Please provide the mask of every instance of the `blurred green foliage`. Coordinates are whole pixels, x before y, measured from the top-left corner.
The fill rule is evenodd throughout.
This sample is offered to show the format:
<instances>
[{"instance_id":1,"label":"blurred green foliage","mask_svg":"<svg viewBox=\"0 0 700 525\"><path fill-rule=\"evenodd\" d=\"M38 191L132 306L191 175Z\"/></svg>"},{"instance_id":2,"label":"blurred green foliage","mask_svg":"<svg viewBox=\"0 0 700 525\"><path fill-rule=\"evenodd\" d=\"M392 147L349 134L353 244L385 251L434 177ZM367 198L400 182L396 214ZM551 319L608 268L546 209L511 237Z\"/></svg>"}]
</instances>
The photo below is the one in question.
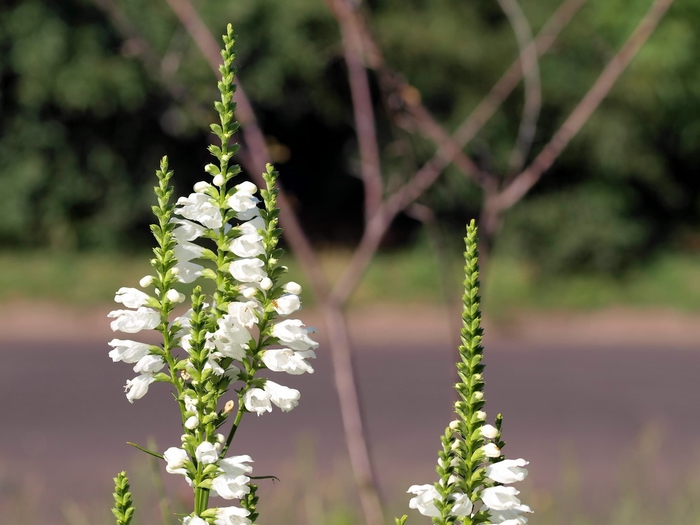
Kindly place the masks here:
<instances>
[{"instance_id":1,"label":"blurred green foliage","mask_svg":"<svg viewBox=\"0 0 700 525\"><path fill-rule=\"evenodd\" d=\"M46 246L63 250L146 246L152 174L162 153L170 155L183 192L202 176L207 157L204 147L215 89L210 69L163 0L7 0L0 5L0 194L3 198L0 246ZM543 272L586 271L620 272L656 249L693 250L700 245L700 68L700 45L695 29L700 23L700 1L677 0L657 31L598 110L531 195L507 214L499 248L526 258ZM322 0L243 0L228 2L193 1L214 35L232 21L237 31L240 75L271 144L286 186L297 205L303 222L317 243L342 245L355 241L360 231L362 198L350 100L337 25ZM384 51L387 63L418 89L426 105L447 129L454 130L518 54L511 28L495 2L487 0L371 0L367 6L371 27ZM542 147L590 86L650 5L651 0L589 0L541 63L544 104L534 151ZM380 143L387 181L405 179L435 152L432 144L392 125L374 77ZM509 152L516 137L523 94L517 90L467 149L483 166L506 174ZM440 220L459 228L480 210L480 191L451 167L423 202L434 208ZM534 31L539 30L560 2L555 0L521 0ZM412 238L417 223L401 216L386 241L399 245ZM135 38L126 34L123 21L148 44L151 62ZM103 8L111 3L124 16L121 24Z\"/></svg>"}]
</instances>

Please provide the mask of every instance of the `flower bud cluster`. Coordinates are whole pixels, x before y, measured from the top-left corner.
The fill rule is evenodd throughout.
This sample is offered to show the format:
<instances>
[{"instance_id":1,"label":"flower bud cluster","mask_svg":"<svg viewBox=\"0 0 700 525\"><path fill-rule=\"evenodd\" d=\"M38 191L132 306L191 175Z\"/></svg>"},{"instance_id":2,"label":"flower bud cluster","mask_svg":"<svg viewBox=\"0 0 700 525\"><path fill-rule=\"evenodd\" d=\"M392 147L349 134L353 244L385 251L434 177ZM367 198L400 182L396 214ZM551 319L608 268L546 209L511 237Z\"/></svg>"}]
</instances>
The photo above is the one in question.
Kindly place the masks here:
<instances>
[{"instance_id":1,"label":"flower bud cluster","mask_svg":"<svg viewBox=\"0 0 700 525\"><path fill-rule=\"evenodd\" d=\"M460 382L455 385L460 399L455 403L456 419L449 424L441 438L442 449L439 453L437 471L440 480L434 485L413 485L407 491L414 495L408 506L431 518L435 524L450 524L458 521L463 524L474 525L485 523L513 525L524 525L528 521L525 515L533 511L517 498L518 491L509 485L525 478L529 472L524 467L529 463L522 459L511 460L503 458L502 449L505 444L501 439L502 416L497 416L495 426L486 423L485 403L482 360L483 356L481 318L479 307L478 255L476 247L476 227L473 220L467 229L465 274L463 304L463 327L461 332L460 359L457 365Z\"/></svg>"},{"instance_id":2,"label":"flower bud cluster","mask_svg":"<svg viewBox=\"0 0 700 525\"><path fill-rule=\"evenodd\" d=\"M318 345L309 335L314 332L299 320L286 318L301 309L301 286L294 282L281 282L286 269L279 264L280 256L276 180L277 174L269 164L263 174L264 190L247 181L228 188L232 178L240 173L240 167L228 164L238 147L230 141L238 125L233 121L233 36L230 26L224 40L220 102L214 103L221 122L210 127L221 143L208 148L219 164L208 164L204 169L213 179L196 183L192 193L171 205L172 188L165 158L158 173L157 206L152 207L158 221L152 228L158 247L154 249L153 274L140 279L142 288L154 288L151 294L132 288L121 288L114 299L129 309L111 312L113 330L136 334L142 330L158 330L164 339L160 347L131 340L113 339L111 359L133 364L137 377L126 382L127 398L131 402L144 396L154 380L172 383L181 410L183 430L180 446L168 448L162 455L168 473L182 476L195 492L195 511L182 522L191 525L250 525L257 499L251 484L252 458L246 455L226 456L244 413L264 414L276 407L285 412L297 407L301 392L256 375L261 369L292 374L314 373L309 361ZM174 309L187 298L174 286L195 283L188 311L175 318ZM242 506L208 508L209 496L240 501ZM203 280L212 281L214 293L205 294L199 284ZM230 426L227 434L220 431L227 422Z\"/></svg>"}]
</instances>

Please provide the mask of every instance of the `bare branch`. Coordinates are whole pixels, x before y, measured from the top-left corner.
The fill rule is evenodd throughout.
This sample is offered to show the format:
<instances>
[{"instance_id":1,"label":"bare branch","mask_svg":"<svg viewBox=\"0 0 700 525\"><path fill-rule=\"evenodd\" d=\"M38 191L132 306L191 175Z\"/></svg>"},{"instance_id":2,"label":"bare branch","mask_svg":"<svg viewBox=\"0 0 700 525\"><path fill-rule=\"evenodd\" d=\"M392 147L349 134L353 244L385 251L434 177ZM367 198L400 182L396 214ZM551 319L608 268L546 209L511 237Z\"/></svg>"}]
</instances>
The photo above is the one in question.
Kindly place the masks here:
<instances>
[{"instance_id":1,"label":"bare branch","mask_svg":"<svg viewBox=\"0 0 700 525\"><path fill-rule=\"evenodd\" d=\"M535 185L542 175L552 164L569 142L579 131L602 101L639 50L651 35L674 0L655 0L635 30L620 50L607 65L592 87L528 168L516 177L495 199L494 206L499 210L506 210L517 202Z\"/></svg>"},{"instance_id":2,"label":"bare branch","mask_svg":"<svg viewBox=\"0 0 700 525\"><path fill-rule=\"evenodd\" d=\"M340 27L343 42L344 56L348 69L348 76L352 99L355 123L361 162L361 176L363 181L365 194L365 215L366 221L376 212L382 200L383 190L379 152L374 113L369 80L363 57L363 41L357 26L353 7L349 6L346 0L328 0L329 7L336 18Z\"/></svg>"},{"instance_id":3,"label":"bare branch","mask_svg":"<svg viewBox=\"0 0 700 525\"><path fill-rule=\"evenodd\" d=\"M517 172L522 169L534 139L542 100L540 76L536 45L532 45L534 40L531 27L517 0L498 0L500 6L512 26L518 46L524 81L525 101L518 133L518 137L509 161L511 172Z\"/></svg>"},{"instance_id":4,"label":"bare branch","mask_svg":"<svg viewBox=\"0 0 700 525\"><path fill-rule=\"evenodd\" d=\"M493 87L488 94L462 123L453 135L453 139L462 146L471 141L478 132L492 116L496 110L512 92L523 77L524 69L519 56ZM570 21L587 0L565 0L547 22L537 36L534 43L539 57L547 52L558 36L561 31Z\"/></svg>"}]
</instances>

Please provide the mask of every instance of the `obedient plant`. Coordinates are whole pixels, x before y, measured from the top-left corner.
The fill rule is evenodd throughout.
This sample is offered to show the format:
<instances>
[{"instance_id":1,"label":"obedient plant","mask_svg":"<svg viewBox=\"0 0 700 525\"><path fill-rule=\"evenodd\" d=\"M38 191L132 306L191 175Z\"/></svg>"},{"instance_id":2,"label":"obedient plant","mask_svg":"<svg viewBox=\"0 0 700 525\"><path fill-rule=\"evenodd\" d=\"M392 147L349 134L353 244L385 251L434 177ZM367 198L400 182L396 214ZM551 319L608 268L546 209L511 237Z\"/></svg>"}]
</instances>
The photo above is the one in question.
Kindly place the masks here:
<instances>
[{"instance_id":1,"label":"obedient plant","mask_svg":"<svg viewBox=\"0 0 700 525\"><path fill-rule=\"evenodd\" d=\"M110 358L134 365L135 378L126 380L126 397L130 403L145 396L153 383L169 384L180 409L183 432L180 443L161 452L141 449L164 460L166 472L179 476L193 489L194 509L181 522L190 525L247 525L256 519L256 486L252 481L252 458L247 455L228 455L236 432L245 413L265 414L275 406L284 411L292 410L299 402L300 392L258 375L261 370L299 374L314 371L306 359L313 358L317 344L299 319L283 319L300 309L300 285L282 281L286 268L279 264L280 256L276 181L277 174L269 164L263 176L262 207L256 195L259 189L250 182L233 183L241 169L230 162L238 148L231 140L238 127L234 119L234 37L230 25L224 38L223 61L218 87L222 98L214 104L221 122L210 126L219 143L208 147L216 162L204 167L211 181L198 182L189 196L179 198L174 204L167 159L162 160L157 176L154 235L157 244L151 261L152 273L140 280L140 288L120 288L114 300L127 308L110 312L112 330L132 334L155 329L161 336L160 344L152 345L130 339L112 339ZM115 514L118 525L129 525L133 513L126 475L122 472L115 480ZM177 288L184 283L196 284L189 299ZM217 503L223 500L240 500L240 506ZM178 316L176 311L187 301L189 308Z\"/></svg>"},{"instance_id":2,"label":"obedient plant","mask_svg":"<svg viewBox=\"0 0 700 525\"><path fill-rule=\"evenodd\" d=\"M501 454L505 444L501 438L502 416L498 415L494 425L486 423L483 371L482 359L483 355L479 287L479 279L476 224L473 220L467 227L465 259L465 272L461 340L457 369L460 380L455 386L459 399L454 406L456 417L448 426L441 438L442 448L439 452L437 470L439 480L436 484L413 485L407 491L415 496L408 502L410 507L431 518L434 524L445 525L455 523L470 525L487 524L522 525L527 523L526 513L533 512L517 498L518 491L511 484L524 479L529 472L524 467L529 463L523 459L509 460ZM407 520L405 516L396 522L401 525Z\"/></svg>"},{"instance_id":3,"label":"obedient plant","mask_svg":"<svg viewBox=\"0 0 700 525\"><path fill-rule=\"evenodd\" d=\"M140 288L119 288L114 300L127 308L110 312L112 330L129 334L150 330L160 333L160 344L154 345L130 339L112 339L111 359L134 365L136 376L126 381L125 391L129 403L144 397L153 383L168 383L179 406L183 431L179 444L160 452L134 446L165 461L165 471L180 477L193 489L193 511L181 518L184 525L250 525L258 518L256 489L249 455L228 455L245 413L263 414L277 408L289 412L299 403L300 392L258 375L261 370L299 374L314 372L308 361L318 346L300 320L285 318L299 310L301 287L295 282L282 282L287 268L280 265L276 173L270 164L262 175L266 188L258 189L252 182L233 183L242 170L230 161L239 147L231 141L239 126L234 120L234 37L230 24L224 39L218 87L222 98L214 104L221 122L210 126L219 143L208 146L216 162L204 167L211 180L195 183L194 192L173 202L172 173L164 157L157 173L155 219L152 229L156 244L151 273L140 280ZM431 518L434 524L483 524L524 525L531 508L521 503L512 484L527 477L526 461L504 459L500 414L493 425L486 424L479 301L476 227L474 221L467 227L463 322L459 351L456 416L442 435L437 469L438 483L410 486L410 507ZM134 513L127 475L122 472L115 478L114 513L117 525L130 525ZM195 284L189 299L178 288L183 284ZM240 505L221 504L221 500L239 500ZM406 516L396 522L404 525Z\"/></svg>"}]
</instances>

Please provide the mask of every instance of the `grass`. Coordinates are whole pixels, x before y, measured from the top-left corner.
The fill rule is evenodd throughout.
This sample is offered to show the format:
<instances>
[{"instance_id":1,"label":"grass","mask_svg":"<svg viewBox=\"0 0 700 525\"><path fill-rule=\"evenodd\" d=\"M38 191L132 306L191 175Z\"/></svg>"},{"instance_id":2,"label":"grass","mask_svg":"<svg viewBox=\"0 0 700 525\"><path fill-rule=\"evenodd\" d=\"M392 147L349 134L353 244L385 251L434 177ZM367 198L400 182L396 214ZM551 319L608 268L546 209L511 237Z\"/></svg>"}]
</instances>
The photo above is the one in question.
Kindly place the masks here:
<instances>
[{"instance_id":1,"label":"grass","mask_svg":"<svg viewBox=\"0 0 700 525\"><path fill-rule=\"evenodd\" d=\"M495 256L487 270L483 287L485 311L496 316L522 310L585 310L617 306L637 308L667 308L688 311L700 311L700 257L677 254L666 254L621 277L606 275L538 276L537 270L520 261ZM11 251L0 253L0 301L8 302L20 299L54 301L86 306L112 301L114 292L121 286L134 286L149 270L147 252L140 256L86 253L80 254ZM448 261L439 261L427 246L421 244L407 250L378 254L351 300L353 307L375 302L392 303L438 303L456 299L460 293L462 264L457 254ZM333 251L321 254L324 271L332 280L340 275L350 256L349 252ZM290 267L289 278L307 284L298 262L289 257L285 262ZM307 305L313 304L313 298L306 292L304 299Z\"/></svg>"}]
</instances>

